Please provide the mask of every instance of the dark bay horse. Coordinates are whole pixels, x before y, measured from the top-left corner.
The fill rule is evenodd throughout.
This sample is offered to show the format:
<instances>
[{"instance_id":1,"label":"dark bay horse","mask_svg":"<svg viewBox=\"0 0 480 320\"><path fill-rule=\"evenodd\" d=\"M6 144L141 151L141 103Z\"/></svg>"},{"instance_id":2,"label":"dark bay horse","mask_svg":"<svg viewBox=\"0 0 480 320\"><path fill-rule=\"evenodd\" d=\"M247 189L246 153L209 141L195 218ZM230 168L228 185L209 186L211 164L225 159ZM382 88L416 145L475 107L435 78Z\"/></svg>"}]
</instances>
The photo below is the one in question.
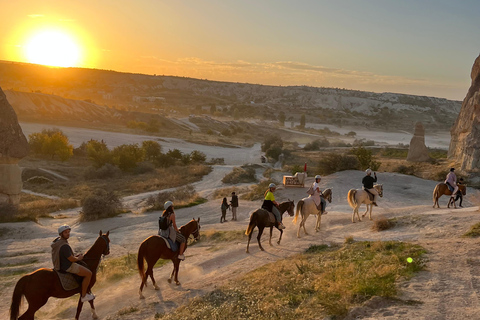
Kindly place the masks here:
<instances>
[{"instance_id":1,"label":"dark bay horse","mask_svg":"<svg viewBox=\"0 0 480 320\"><path fill-rule=\"evenodd\" d=\"M269 214L267 210L261 208L254 211L250 216L250 221L245 234L248 235L248 241L247 246L246 253L249 253L249 245L251 238L253 229L257 226L259 230L257 238L258 244L261 250L264 251L263 247L261 245L260 241L264 228L270 227L270 233L269 244L272 245L271 241L273 228L275 224L270 221ZM279 209L281 216L286 210L290 216L294 216L294 210L295 206L294 201L289 200L279 204ZM281 238L282 238L283 230L279 229L280 233L280 236L277 244L280 244Z\"/></svg>"},{"instance_id":2,"label":"dark bay horse","mask_svg":"<svg viewBox=\"0 0 480 320\"><path fill-rule=\"evenodd\" d=\"M177 285L180 285L178 278L179 265L181 260L178 259L178 255L179 251L174 252L167 247L164 240L159 236L155 235L149 237L142 242L139 248L137 260L138 271L142 280L139 291L140 299L144 299L142 292L144 286L147 287L147 279L149 275L156 291L160 289L156 284L153 274L153 268L159 258L172 260L174 267L171 276L168 280L170 284L174 276L175 276L174 280ZM200 236L200 218L197 220L193 219L183 226L179 228L180 233L187 239L192 235L196 241ZM144 259L147 263L147 271L144 270ZM187 243L185 249L187 248Z\"/></svg>"},{"instance_id":3,"label":"dark bay horse","mask_svg":"<svg viewBox=\"0 0 480 320\"><path fill-rule=\"evenodd\" d=\"M42 268L20 278L15 287L10 308L10 320L34 320L35 313L48 301L49 297L63 298L67 298L81 292L81 286L73 290L65 291L62 286L58 276L53 269ZM99 236L93 245L85 254L82 260L92 272L91 280L87 290L88 293L96 282L96 272L102 255L109 255L109 232L103 235L101 230ZM28 309L23 315L18 318L21 301L23 294L28 302ZM79 300L75 319L78 320L83 304L79 295ZM93 300L88 303L90 303L92 312L92 317L97 320Z\"/></svg>"},{"instance_id":4,"label":"dark bay horse","mask_svg":"<svg viewBox=\"0 0 480 320\"><path fill-rule=\"evenodd\" d=\"M433 206L434 209L436 204L438 209L439 207L438 199L443 195L451 196L452 192L449 190L448 186L444 183L438 183L435 187L435 188L433 192L433 200L434 203ZM461 195L466 195L466 185L464 184L457 184L459 191L463 194ZM450 205L452 201L454 206L456 209L456 205L454 200L453 202L451 198L450 198L448 203L448 207L449 209Z\"/></svg>"}]
</instances>

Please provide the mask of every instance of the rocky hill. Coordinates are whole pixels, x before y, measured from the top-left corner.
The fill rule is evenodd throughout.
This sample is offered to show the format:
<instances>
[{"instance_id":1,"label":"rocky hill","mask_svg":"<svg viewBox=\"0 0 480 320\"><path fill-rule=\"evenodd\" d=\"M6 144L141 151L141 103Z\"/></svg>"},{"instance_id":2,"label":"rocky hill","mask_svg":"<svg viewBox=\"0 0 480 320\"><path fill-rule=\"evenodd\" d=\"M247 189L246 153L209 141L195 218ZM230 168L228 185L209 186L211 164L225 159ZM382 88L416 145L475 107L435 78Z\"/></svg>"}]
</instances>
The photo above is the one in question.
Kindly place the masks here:
<instances>
[{"instance_id":1,"label":"rocky hill","mask_svg":"<svg viewBox=\"0 0 480 320\"><path fill-rule=\"evenodd\" d=\"M47 112L54 107L58 113L70 114L75 109L87 110L87 103L106 106L94 112L108 113L115 117L115 111L134 111L170 115L188 115L194 113L210 113L212 109L222 115L270 119L278 117L281 111L285 114L285 121L298 122L302 114L306 114L308 122L313 122L343 125L356 125L383 128L413 128L415 122L421 121L427 129L448 129L453 125L461 106L461 102L438 98L391 93L378 93L332 88L321 88L302 86L271 86L252 84L221 82L179 77L123 73L105 70L70 68L53 68L37 65L6 62L0 62L0 85L10 92L11 97L19 97L12 92L23 92L49 94L53 100L50 109L45 101L34 105ZM68 108L59 107L60 99L52 96L84 101ZM30 101L44 100L48 97L43 95Z\"/></svg>"}]
</instances>

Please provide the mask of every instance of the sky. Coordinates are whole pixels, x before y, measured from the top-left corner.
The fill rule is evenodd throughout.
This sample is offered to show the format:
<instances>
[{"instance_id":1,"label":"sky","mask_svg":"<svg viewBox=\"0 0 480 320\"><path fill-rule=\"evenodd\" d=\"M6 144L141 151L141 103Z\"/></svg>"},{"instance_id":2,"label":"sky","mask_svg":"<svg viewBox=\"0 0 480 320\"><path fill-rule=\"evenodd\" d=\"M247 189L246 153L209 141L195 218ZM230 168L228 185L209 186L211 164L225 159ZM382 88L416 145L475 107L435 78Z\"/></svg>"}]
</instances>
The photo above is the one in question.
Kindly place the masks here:
<instances>
[{"instance_id":1,"label":"sky","mask_svg":"<svg viewBox=\"0 0 480 320\"><path fill-rule=\"evenodd\" d=\"M74 62L66 61L64 66L71 66L150 74L181 76L212 80L272 85L305 85L319 87L333 87L366 91L403 93L463 100L470 85L470 74L474 60L480 53L480 0L294 0L189 0L177 1L167 0L47 0L37 1L15 0L0 0L0 60L48 64L55 64L67 56L75 57ZM45 29L63 33L63 38L43 32L43 38L38 35ZM63 51L68 43L76 48Z\"/></svg>"}]
</instances>

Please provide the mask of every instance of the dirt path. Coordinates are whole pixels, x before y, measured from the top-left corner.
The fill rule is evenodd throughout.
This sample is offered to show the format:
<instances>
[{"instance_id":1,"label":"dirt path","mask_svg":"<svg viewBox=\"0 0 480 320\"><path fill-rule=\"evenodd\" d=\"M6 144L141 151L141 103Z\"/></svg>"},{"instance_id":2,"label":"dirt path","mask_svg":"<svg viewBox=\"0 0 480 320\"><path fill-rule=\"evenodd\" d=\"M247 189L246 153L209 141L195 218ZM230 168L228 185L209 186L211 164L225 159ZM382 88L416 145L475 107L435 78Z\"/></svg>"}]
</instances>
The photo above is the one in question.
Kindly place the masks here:
<instances>
[{"instance_id":1,"label":"dirt path","mask_svg":"<svg viewBox=\"0 0 480 320\"><path fill-rule=\"evenodd\" d=\"M172 269L171 263L155 269L154 274L161 289L157 292L150 286L144 290L145 300L138 299L139 276L135 274L118 282L98 284L95 288L97 312L101 319L154 319L156 313L166 312L233 279L262 265L302 252L312 244L329 243L342 243L347 236L353 236L355 240L399 240L419 243L429 251L427 269L409 281L400 284L401 299L420 301L419 306L394 303L356 308L359 319L474 319L480 311L477 297L480 281L478 240L461 238L462 234L473 224L478 222L478 209L467 200L477 197L470 189L464 204L471 208L459 209L431 209L431 194L435 182L397 174L385 173L379 174L380 182L384 183L385 195L374 210L374 219L382 215L388 218L397 217L398 223L395 228L382 232L371 232L372 221L351 224L351 211L346 201L347 190L361 183L348 184L344 181L360 181L363 172L347 171L324 177L321 183L326 187L333 187L334 193L333 201L328 208L329 214L322 217L321 233L313 233L314 218L309 218L307 224L308 236L296 237L297 226L293 225L291 218L285 218L286 229L281 245L268 246L268 233L262 237L265 252L260 251L254 240L250 247L250 254L245 253L246 241L210 246L200 242L186 251L187 260L181 264L179 276L181 286L169 284L165 281ZM111 230L111 255L108 259L136 252L141 241L158 230L156 221L160 212L139 214L126 214L114 218L79 224L75 223L74 216L62 220L42 219L39 224L31 223L9 223L0 225L0 255L2 262L0 269L0 292L9 298L0 301L0 319L7 318L10 299L14 283L25 273L40 267L50 267L49 245L54 236L57 227L65 222L73 225L71 244L76 251L80 252L91 246L100 229ZM218 201L210 201L196 207L177 210L179 225L184 224L193 217L201 217L202 230L245 230L250 212L260 205L259 201L252 202L240 201L239 221L219 224L220 215ZM37 319L59 319L72 318L75 312L76 298L62 300L51 299L38 315ZM305 188L278 189L277 200L293 199L297 201L305 196ZM86 307L80 319L92 319ZM440 203L444 208L447 198L441 198ZM274 230L274 240L278 238L279 232ZM8 272L19 272L14 277Z\"/></svg>"}]
</instances>

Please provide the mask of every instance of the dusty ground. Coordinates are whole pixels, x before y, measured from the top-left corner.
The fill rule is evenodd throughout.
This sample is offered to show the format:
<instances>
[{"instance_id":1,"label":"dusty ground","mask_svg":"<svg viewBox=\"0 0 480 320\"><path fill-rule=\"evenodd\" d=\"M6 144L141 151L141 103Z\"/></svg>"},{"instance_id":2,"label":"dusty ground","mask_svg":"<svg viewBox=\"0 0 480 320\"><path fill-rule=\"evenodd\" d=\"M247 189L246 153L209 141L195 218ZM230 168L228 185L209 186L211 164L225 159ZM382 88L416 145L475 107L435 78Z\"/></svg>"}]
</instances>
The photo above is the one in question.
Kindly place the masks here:
<instances>
[{"instance_id":1,"label":"dusty ground","mask_svg":"<svg viewBox=\"0 0 480 320\"><path fill-rule=\"evenodd\" d=\"M367 219L359 223L351 224L351 211L346 201L346 194L350 188L359 187L363 172L347 171L324 177L322 184L326 187L333 187L333 201L328 208L329 213L322 218L321 233L313 232L314 219L310 217L307 223L308 236L296 237L297 226L293 225L290 217L285 218L286 229L281 245L268 246L268 236L262 238L266 251L261 253L255 241L251 244L250 254L245 253L246 241L210 247L201 242L186 251L187 260L181 264L179 276L181 286L168 284L165 280L171 272L171 264L155 269L155 275L162 290L154 291L151 286L144 290L145 300L138 299L139 276L134 275L115 283L98 284L95 288L97 312L101 319L153 319L156 313L165 312L213 289L226 281L256 268L264 264L302 252L312 244L329 243L342 243L347 236L353 236L355 240L398 240L416 242L428 250L428 268L409 281L400 283L401 299L420 301L420 305L408 305L396 303L364 306L353 311L355 316L361 319L474 319L480 310L477 294L480 287L478 266L480 262L478 257L480 240L460 238L462 234L473 224L479 221L479 212L472 202L477 196L475 192L469 189L464 209L445 209L446 197L440 199L442 209L432 209L431 193L436 182L398 174L384 173L378 175L379 181L384 184L385 195L381 200L378 208L374 208L374 217L398 217L399 222L395 228L381 232L371 232L372 222ZM139 214L127 214L114 218L80 224L76 223L77 213L67 212L67 219L45 219L38 223L9 223L0 225L1 293L8 298L0 301L0 319L6 319L14 283L25 273L40 267L50 267L49 244L54 237L56 228L62 223L73 225L71 245L79 253L92 245L100 229L110 230L111 254L106 260L129 253L136 253L139 245L149 235L156 234L158 212ZM196 207L177 210L179 225L184 224L193 217L201 217L202 230L244 230L248 222L249 213L261 203L240 201L239 221L220 224L219 200L215 200ZM76 297L63 300L51 299L37 315L37 319L59 319L72 318L75 313ZM221 186L214 177L229 169L227 165L217 168L196 187L208 190ZM294 199L296 202L306 195L303 188L279 189L276 196L280 200ZM5 265L28 261L33 258L39 261L19 267ZM26 271L12 277L7 275L10 269ZM91 319L88 307L82 312L81 319ZM274 238L280 234L275 230Z\"/></svg>"}]
</instances>

